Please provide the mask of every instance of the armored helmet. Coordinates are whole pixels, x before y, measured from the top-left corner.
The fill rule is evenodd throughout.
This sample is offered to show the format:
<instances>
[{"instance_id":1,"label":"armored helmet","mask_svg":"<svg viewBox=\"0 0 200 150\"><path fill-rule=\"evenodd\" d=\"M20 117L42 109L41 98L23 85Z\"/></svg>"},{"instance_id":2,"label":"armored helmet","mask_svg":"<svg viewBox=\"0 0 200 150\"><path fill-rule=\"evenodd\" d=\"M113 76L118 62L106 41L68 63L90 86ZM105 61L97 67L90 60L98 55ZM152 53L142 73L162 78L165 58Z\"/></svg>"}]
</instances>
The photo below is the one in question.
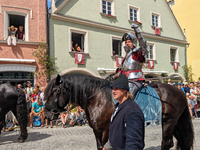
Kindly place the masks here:
<instances>
[{"instance_id":1,"label":"armored helmet","mask_svg":"<svg viewBox=\"0 0 200 150\"><path fill-rule=\"evenodd\" d=\"M136 48L137 44L137 39L135 35L129 32L128 32L124 34L122 38L122 42L128 40L128 39L132 40L133 46L135 46Z\"/></svg>"}]
</instances>

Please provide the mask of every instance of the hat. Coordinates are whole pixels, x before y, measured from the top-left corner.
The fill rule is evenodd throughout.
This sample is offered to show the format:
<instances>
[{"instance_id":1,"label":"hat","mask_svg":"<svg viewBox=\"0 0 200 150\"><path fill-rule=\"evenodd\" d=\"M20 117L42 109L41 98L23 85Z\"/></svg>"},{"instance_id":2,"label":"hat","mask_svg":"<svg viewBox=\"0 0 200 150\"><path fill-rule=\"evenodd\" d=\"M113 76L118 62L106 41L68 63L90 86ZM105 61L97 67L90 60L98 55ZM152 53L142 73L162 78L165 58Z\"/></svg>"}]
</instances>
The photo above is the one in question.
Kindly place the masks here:
<instances>
[{"instance_id":1,"label":"hat","mask_svg":"<svg viewBox=\"0 0 200 150\"><path fill-rule=\"evenodd\" d=\"M30 83L32 82L28 81L25 83L29 83L32 84Z\"/></svg>"},{"instance_id":2,"label":"hat","mask_svg":"<svg viewBox=\"0 0 200 150\"><path fill-rule=\"evenodd\" d=\"M182 85L183 84L179 82L178 85Z\"/></svg>"},{"instance_id":3,"label":"hat","mask_svg":"<svg viewBox=\"0 0 200 150\"><path fill-rule=\"evenodd\" d=\"M110 86L110 88L117 87L115 88L120 88L129 90L128 81L128 79L125 75L121 74L120 75Z\"/></svg>"}]
</instances>

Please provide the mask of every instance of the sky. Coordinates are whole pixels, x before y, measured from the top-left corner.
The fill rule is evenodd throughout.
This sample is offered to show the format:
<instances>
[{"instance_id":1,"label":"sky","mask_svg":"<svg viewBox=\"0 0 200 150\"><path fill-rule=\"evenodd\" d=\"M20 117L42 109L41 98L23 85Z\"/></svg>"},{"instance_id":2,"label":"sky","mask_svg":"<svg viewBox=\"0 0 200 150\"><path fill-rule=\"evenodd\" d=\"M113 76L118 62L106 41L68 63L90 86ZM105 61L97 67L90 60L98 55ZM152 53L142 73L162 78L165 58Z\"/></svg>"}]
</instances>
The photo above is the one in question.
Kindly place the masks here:
<instances>
[{"instance_id":1,"label":"sky","mask_svg":"<svg viewBox=\"0 0 200 150\"><path fill-rule=\"evenodd\" d=\"M51 6L51 0L48 0L47 4L49 9Z\"/></svg>"}]
</instances>

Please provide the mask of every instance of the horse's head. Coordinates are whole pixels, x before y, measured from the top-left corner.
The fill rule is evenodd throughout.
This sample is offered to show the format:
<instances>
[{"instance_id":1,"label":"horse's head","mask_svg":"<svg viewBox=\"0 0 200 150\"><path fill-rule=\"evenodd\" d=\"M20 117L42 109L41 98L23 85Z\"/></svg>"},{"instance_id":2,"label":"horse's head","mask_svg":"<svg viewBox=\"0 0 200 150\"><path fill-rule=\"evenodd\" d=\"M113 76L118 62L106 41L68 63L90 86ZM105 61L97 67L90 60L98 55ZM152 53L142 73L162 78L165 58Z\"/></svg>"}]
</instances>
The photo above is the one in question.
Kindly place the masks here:
<instances>
[{"instance_id":1,"label":"horse's head","mask_svg":"<svg viewBox=\"0 0 200 150\"><path fill-rule=\"evenodd\" d=\"M68 104L69 98L69 91L66 90L64 83L64 79L59 75L57 75L57 78L52 80L48 85L45 91L45 97L44 97L46 101L45 106L45 116L50 120L56 120L58 118L59 114L63 112L64 111L64 107Z\"/></svg>"}]
</instances>

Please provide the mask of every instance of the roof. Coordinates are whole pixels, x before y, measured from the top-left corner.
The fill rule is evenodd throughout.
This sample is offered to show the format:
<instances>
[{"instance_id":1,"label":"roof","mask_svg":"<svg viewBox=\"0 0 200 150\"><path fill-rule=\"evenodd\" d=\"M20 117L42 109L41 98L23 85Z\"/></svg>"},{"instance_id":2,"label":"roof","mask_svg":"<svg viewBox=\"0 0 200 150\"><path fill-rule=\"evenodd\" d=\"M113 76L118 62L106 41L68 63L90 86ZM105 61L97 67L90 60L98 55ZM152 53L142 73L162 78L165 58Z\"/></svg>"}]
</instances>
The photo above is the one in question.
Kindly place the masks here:
<instances>
[{"instance_id":1,"label":"roof","mask_svg":"<svg viewBox=\"0 0 200 150\"><path fill-rule=\"evenodd\" d=\"M57 8L66 0L56 0L55 4L56 8Z\"/></svg>"}]
</instances>

